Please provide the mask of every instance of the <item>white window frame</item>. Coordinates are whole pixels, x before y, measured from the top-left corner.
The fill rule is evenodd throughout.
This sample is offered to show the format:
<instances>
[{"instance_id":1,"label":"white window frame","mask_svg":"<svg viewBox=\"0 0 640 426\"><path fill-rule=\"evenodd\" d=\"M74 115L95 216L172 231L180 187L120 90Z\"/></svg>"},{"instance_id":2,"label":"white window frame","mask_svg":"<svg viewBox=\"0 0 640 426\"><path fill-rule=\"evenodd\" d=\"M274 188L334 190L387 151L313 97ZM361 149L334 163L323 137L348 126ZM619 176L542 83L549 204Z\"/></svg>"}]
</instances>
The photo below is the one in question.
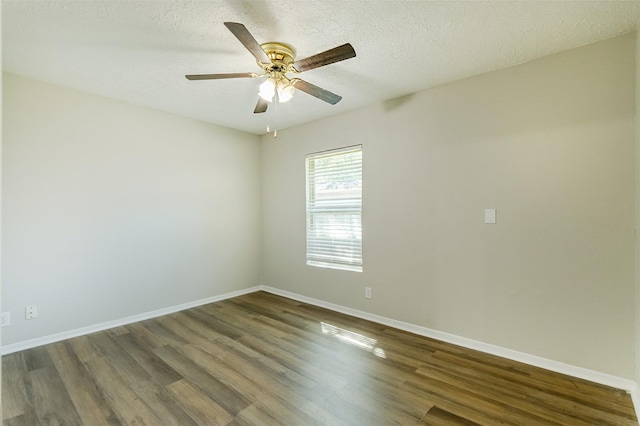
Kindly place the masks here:
<instances>
[{"instance_id":1,"label":"white window frame","mask_svg":"<svg viewBox=\"0 0 640 426\"><path fill-rule=\"evenodd\" d=\"M338 149L309 154L305 157L306 169L306 225L307 237L306 264L312 266L362 272L362 144ZM350 162L341 164L332 164L325 160L348 155Z\"/></svg>"}]
</instances>

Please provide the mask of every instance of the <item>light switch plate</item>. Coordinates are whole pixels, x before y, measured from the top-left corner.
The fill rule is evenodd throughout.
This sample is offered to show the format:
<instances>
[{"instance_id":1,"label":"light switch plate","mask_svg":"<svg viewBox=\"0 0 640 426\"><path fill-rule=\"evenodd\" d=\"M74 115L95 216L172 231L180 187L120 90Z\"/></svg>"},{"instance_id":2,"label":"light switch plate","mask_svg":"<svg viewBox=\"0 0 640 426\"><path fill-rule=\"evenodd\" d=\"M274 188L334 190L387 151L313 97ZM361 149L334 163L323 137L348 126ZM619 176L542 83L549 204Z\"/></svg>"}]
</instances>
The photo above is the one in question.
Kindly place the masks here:
<instances>
[{"instance_id":1,"label":"light switch plate","mask_svg":"<svg viewBox=\"0 0 640 426\"><path fill-rule=\"evenodd\" d=\"M496 209L485 209L485 224L496 224Z\"/></svg>"}]
</instances>

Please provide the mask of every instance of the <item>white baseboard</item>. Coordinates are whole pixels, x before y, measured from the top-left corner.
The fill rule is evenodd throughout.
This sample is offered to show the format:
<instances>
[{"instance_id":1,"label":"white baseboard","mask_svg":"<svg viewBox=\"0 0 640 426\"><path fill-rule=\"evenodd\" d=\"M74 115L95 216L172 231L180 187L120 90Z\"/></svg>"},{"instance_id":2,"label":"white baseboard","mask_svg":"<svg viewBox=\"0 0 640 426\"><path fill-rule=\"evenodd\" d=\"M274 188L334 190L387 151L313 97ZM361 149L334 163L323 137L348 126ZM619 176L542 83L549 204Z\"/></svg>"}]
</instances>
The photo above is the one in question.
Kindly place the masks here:
<instances>
[{"instance_id":1,"label":"white baseboard","mask_svg":"<svg viewBox=\"0 0 640 426\"><path fill-rule=\"evenodd\" d=\"M427 337L475 350L535 366L559 373L624 390L631 394L635 407L640 408L640 388L636 382L615 376L525 353L447 333L408 323L323 301L267 286L261 286L262 290L274 294L364 319Z\"/></svg>"},{"instance_id":2,"label":"white baseboard","mask_svg":"<svg viewBox=\"0 0 640 426\"><path fill-rule=\"evenodd\" d=\"M636 415L640 420L640 385L636 382L635 381L630 393L635 409Z\"/></svg>"},{"instance_id":3,"label":"white baseboard","mask_svg":"<svg viewBox=\"0 0 640 426\"><path fill-rule=\"evenodd\" d=\"M241 290L177 305L164 308L115 320L50 335L9 345L2 346L0 353L4 355L60 341L109 329L153 318L173 313L187 309L219 301L258 291L262 289L261 285Z\"/></svg>"}]
</instances>

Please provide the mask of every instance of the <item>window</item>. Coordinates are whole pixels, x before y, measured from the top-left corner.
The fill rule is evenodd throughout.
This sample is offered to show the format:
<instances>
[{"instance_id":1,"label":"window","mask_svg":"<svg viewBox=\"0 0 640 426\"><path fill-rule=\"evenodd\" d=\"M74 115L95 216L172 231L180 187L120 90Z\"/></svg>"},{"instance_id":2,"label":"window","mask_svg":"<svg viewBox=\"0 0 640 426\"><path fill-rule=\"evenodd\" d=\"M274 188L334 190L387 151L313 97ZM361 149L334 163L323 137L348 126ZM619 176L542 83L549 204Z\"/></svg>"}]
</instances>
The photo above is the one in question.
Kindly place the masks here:
<instances>
[{"instance_id":1,"label":"window","mask_svg":"<svg viewBox=\"0 0 640 426\"><path fill-rule=\"evenodd\" d=\"M306 214L307 236L307 265L362 272L362 145L306 155Z\"/></svg>"}]
</instances>

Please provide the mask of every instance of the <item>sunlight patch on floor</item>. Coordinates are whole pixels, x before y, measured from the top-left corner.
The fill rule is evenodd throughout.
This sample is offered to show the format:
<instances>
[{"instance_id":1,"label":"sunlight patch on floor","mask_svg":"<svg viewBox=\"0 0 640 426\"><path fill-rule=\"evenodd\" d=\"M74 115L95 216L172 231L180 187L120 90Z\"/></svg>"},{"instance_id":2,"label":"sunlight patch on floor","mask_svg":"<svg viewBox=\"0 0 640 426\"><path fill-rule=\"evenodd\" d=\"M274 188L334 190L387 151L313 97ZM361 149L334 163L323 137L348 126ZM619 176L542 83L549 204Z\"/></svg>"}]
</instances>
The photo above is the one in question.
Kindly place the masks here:
<instances>
[{"instance_id":1,"label":"sunlight patch on floor","mask_svg":"<svg viewBox=\"0 0 640 426\"><path fill-rule=\"evenodd\" d=\"M341 341L355 346L368 351L381 358L386 358L386 355L383 349L376 346L377 340L362 335L327 323L321 322L321 329L324 334L333 336Z\"/></svg>"}]
</instances>

